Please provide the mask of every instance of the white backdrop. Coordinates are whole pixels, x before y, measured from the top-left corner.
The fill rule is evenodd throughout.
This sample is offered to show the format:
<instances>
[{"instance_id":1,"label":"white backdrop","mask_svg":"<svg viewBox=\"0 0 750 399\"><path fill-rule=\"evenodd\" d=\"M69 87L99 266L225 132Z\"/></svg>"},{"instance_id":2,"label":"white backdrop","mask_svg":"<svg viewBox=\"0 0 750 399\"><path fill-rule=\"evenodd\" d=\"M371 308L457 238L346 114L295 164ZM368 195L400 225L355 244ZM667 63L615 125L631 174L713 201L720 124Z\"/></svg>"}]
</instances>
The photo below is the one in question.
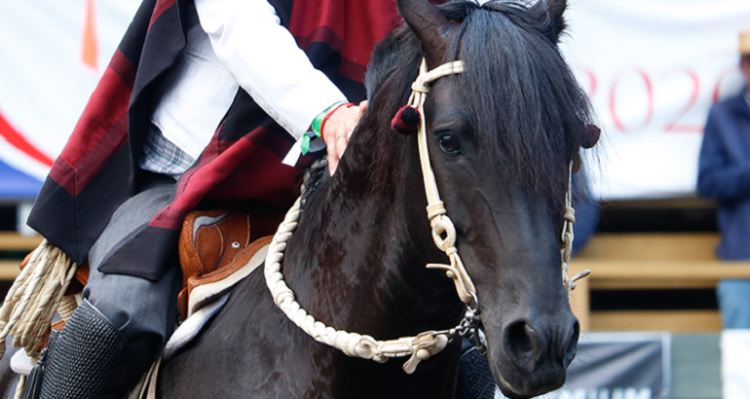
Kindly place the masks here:
<instances>
[{"instance_id":1,"label":"white backdrop","mask_svg":"<svg viewBox=\"0 0 750 399\"><path fill-rule=\"evenodd\" d=\"M0 105L0 125L0 159L17 169L40 180L44 179L53 160L60 153L98 80L106 67L140 2L136 0L26 0L2 2L0 8ZM89 42L95 44L94 58L86 62L83 53L87 33Z\"/></svg>"},{"instance_id":2,"label":"white backdrop","mask_svg":"<svg viewBox=\"0 0 750 399\"><path fill-rule=\"evenodd\" d=\"M589 169L595 196L607 199L678 197L694 195L697 175L697 161L705 120L710 106L715 99L739 92L743 83L738 66L738 35L741 30L750 28L750 0L570 0L567 15L570 35L563 40L563 51L582 85L591 98L604 132L603 146L599 153L600 168L595 161Z\"/></svg>"},{"instance_id":3,"label":"white backdrop","mask_svg":"<svg viewBox=\"0 0 750 399\"><path fill-rule=\"evenodd\" d=\"M750 330L746 329L728 329L721 332L721 361L722 399L745 399L750 397L750 368L747 367L747 360L750 355Z\"/></svg>"},{"instance_id":4,"label":"white backdrop","mask_svg":"<svg viewBox=\"0 0 750 399\"><path fill-rule=\"evenodd\" d=\"M591 97L604 132L603 149L598 152L599 166L595 163L589 168L595 196L607 199L673 197L694 195L698 153L703 125L709 107L716 96L725 96L739 90L741 83L737 62L738 31L750 27L750 0L569 0L567 19L570 27L561 47L577 76ZM44 178L52 161L62 149L99 77L106 66L140 1L134 0L28 0L6 2L0 6L0 97L0 160L40 180ZM93 61L84 57L84 43L95 43L98 50Z\"/></svg>"}]
</instances>

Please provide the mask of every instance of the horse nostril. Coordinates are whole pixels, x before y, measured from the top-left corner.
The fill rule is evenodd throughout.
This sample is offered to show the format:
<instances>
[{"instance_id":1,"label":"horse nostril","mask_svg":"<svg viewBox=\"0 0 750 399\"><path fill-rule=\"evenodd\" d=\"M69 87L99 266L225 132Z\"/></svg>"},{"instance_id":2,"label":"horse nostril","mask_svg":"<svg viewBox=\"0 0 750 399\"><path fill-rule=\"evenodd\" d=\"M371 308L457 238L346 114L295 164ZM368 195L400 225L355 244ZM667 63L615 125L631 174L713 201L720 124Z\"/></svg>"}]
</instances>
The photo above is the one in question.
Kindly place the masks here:
<instances>
[{"instance_id":1,"label":"horse nostril","mask_svg":"<svg viewBox=\"0 0 750 399\"><path fill-rule=\"evenodd\" d=\"M580 329L580 323L576 320L574 324L573 330L571 335L569 336L567 344L565 348L563 360L566 368L568 367L575 357L577 353L577 344L579 339Z\"/></svg>"},{"instance_id":2,"label":"horse nostril","mask_svg":"<svg viewBox=\"0 0 750 399\"><path fill-rule=\"evenodd\" d=\"M537 360L544 353L543 344L540 345L538 334L530 324L525 321L521 320L511 324L505 329L504 344L506 352L511 355L511 358L517 366L532 371Z\"/></svg>"},{"instance_id":3,"label":"horse nostril","mask_svg":"<svg viewBox=\"0 0 750 399\"><path fill-rule=\"evenodd\" d=\"M523 352L527 352L532 350L533 348L532 340L528 333L530 328L527 323L523 321L519 321L511 325L508 329L508 339L509 343L515 346L516 350Z\"/></svg>"}]
</instances>

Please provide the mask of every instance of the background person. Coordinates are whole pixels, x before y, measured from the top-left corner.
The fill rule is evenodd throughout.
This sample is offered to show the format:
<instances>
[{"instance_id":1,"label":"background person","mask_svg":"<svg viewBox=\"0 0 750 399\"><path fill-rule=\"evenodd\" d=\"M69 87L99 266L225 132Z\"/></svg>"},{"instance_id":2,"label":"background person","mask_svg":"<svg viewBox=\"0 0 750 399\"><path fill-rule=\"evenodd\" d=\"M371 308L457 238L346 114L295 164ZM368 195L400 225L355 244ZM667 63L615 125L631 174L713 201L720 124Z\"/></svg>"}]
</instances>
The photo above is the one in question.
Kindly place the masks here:
<instances>
[{"instance_id":1,"label":"background person","mask_svg":"<svg viewBox=\"0 0 750 399\"><path fill-rule=\"evenodd\" d=\"M741 93L716 104L711 108L706 125L699 160L698 190L700 195L718 201L718 227L722 237L716 253L723 261L750 261L750 89L746 85ZM717 293L724 328L750 328L750 280L723 280L718 284ZM750 82L750 30L740 34L740 67L745 77L746 82Z\"/></svg>"}]
</instances>

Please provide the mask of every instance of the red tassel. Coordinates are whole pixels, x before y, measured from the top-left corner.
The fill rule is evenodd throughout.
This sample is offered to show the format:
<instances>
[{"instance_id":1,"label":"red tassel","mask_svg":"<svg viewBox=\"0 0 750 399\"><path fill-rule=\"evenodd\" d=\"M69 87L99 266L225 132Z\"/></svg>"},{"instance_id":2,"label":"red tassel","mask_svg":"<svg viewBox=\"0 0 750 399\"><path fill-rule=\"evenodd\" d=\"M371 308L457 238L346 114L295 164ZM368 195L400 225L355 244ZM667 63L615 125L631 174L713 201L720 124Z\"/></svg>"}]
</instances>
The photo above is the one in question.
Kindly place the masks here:
<instances>
[{"instance_id":1,"label":"red tassel","mask_svg":"<svg viewBox=\"0 0 750 399\"><path fill-rule=\"evenodd\" d=\"M407 135L418 132L421 116L419 110L409 105L401 107L392 120L392 129L401 134Z\"/></svg>"}]
</instances>

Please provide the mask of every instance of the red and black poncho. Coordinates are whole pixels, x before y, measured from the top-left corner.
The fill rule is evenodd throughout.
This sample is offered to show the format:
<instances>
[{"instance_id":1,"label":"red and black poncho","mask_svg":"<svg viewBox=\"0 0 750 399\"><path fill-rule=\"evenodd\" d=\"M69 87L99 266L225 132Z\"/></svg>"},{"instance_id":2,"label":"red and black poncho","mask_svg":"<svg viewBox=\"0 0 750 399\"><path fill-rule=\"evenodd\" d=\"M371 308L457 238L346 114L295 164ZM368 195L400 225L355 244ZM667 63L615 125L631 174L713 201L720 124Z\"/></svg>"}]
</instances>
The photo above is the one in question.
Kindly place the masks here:
<instances>
[{"instance_id":1,"label":"red and black poncho","mask_svg":"<svg viewBox=\"0 0 750 399\"><path fill-rule=\"evenodd\" d=\"M144 0L85 109L66 146L54 164L29 218L28 224L80 264L86 262L89 250L104 229L115 210L134 193L138 183L137 166L150 117L159 99L156 95L166 73L175 63L186 43L186 33L196 22L193 0ZM187 213L205 198L224 200L259 200L275 206L285 206L294 198L294 179L299 170L309 165L311 159L303 157L294 168L281 164L282 160L295 140L269 117L244 90L240 89L226 115L196 164L184 174L178 183L175 200L119 245L100 267L101 271L134 275L154 280L159 278L174 255L180 227ZM393 0L270 0L283 24L291 32L317 69L321 70L353 103L365 99L363 80L370 53L376 43L401 21Z\"/></svg>"}]
</instances>

